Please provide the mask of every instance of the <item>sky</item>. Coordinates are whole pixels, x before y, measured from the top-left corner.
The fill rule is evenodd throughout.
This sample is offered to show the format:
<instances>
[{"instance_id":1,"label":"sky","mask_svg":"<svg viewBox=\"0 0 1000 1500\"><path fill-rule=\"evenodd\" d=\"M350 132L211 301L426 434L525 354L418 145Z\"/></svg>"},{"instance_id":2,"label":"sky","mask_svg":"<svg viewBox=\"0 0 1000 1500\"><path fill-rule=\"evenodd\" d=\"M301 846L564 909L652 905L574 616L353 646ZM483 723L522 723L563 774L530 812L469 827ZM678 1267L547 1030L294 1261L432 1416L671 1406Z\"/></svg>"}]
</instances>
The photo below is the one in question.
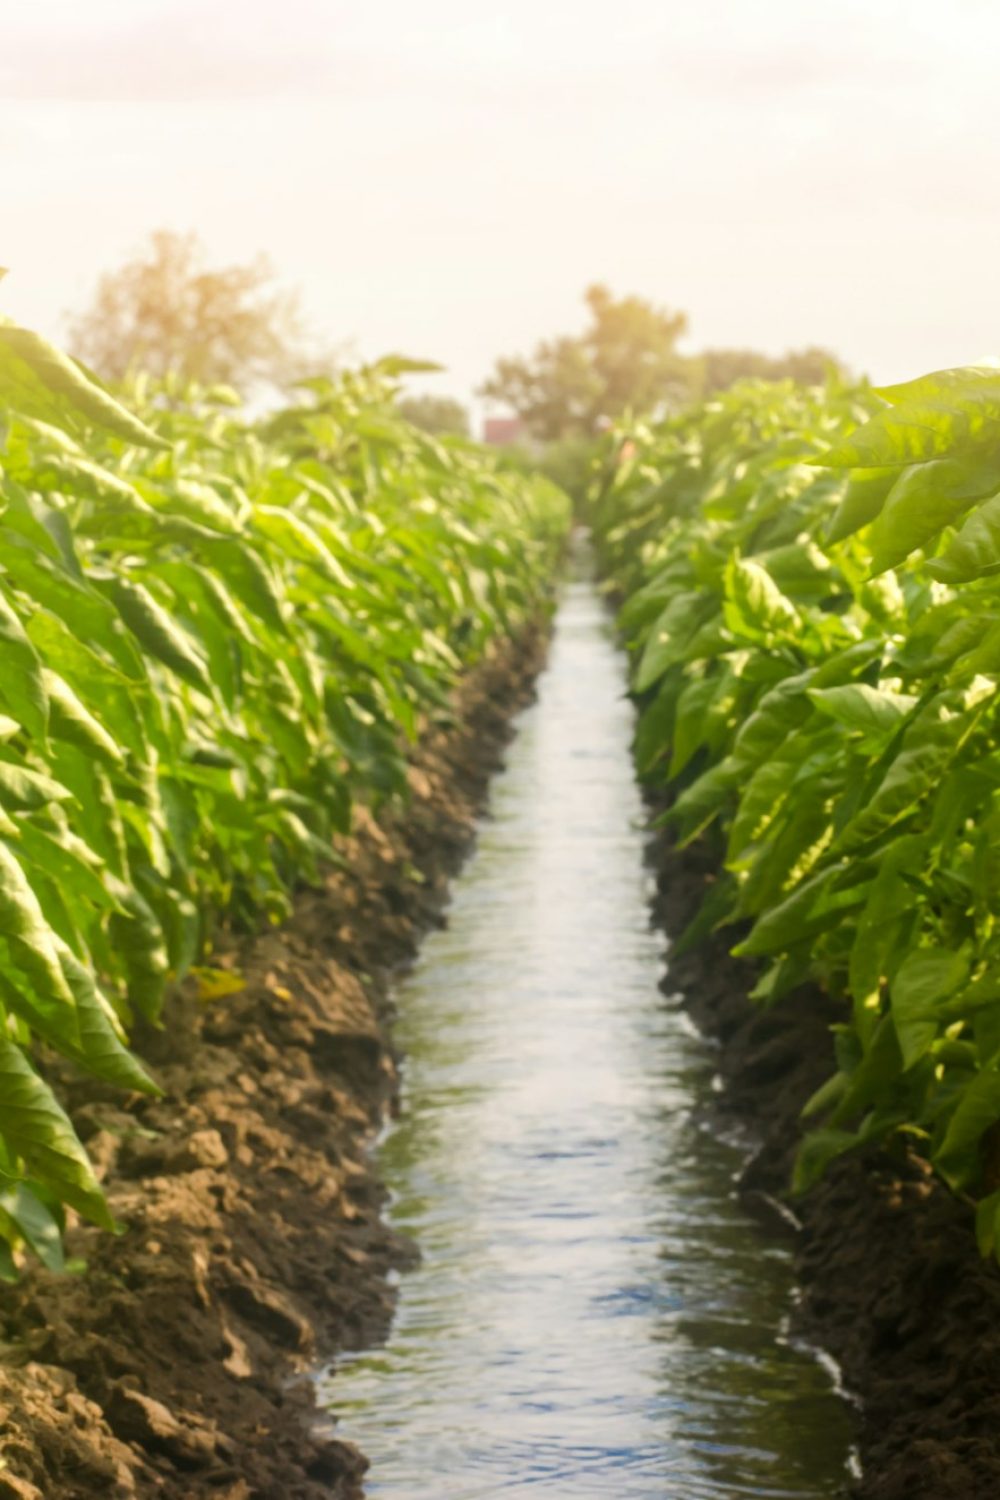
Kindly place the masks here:
<instances>
[{"instance_id":1,"label":"sky","mask_svg":"<svg viewBox=\"0 0 1000 1500\"><path fill-rule=\"evenodd\" d=\"M196 231L219 265L268 255L282 284L298 288L318 342L369 357L391 350L439 360L449 368L429 386L467 398L499 355L528 351L539 338L583 327L582 290L595 280L689 313L690 349L727 344L776 352L814 342L831 347L855 370L889 382L1000 352L1000 3L972 0L506 0L502 7L448 0L0 0L0 263L11 269L0 290L0 312L56 338L91 294L98 275L135 251L154 227Z\"/></svg>"}]
</instances>

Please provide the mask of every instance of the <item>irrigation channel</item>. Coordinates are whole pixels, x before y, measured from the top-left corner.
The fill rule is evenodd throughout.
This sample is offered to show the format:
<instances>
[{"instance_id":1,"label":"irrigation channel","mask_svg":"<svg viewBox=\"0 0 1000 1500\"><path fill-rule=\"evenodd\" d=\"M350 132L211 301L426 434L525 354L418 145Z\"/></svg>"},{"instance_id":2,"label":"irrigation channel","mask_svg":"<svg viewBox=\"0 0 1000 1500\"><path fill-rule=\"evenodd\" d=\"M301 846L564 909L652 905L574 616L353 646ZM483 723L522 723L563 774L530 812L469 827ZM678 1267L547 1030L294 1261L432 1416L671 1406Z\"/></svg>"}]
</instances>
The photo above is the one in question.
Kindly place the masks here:
<instances>
[{"instance_id":1,"label":"irrigation channel","mask_svg":"<svg viewBox=\"0 0 1000 1500\"><path fill-rule=\"evenodd\" d=\"M456 884L447 927L427 939L416 967L400 986L398 1036L406 1058L402 1114L379 1147L380 1169L392 1192L392 1222L420 1244L423 1264L405 1275L388 1347L342 1360L320 1379L321 1401L372 1460L366 1493L386 1500L472 1500L530 1490L549 1500L667 1496L675 1500L835 1496L845 1483L853 1421L821 1361L783 1336L793 1295L789 1250L744 1210L733 1190L740 1150L697 1123L696 1109L713 1085L711 1050L661 988L664 940L650 928L643 809L630 765L631 710L606 611L582 567L565 592L538 701L523 714L474 856Z\"/></svg>"}]
</instances>

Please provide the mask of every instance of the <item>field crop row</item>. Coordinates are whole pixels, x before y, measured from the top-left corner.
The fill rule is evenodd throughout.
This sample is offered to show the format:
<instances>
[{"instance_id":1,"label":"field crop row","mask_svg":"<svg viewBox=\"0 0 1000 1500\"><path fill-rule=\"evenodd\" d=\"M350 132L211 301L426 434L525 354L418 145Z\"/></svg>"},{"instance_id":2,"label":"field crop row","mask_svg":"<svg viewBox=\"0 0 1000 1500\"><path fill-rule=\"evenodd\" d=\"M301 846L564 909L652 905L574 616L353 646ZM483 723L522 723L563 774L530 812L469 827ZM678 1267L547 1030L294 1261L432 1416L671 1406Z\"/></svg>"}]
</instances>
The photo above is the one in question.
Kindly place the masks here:
<instances>
[{"instance_id":1,"label":"field crop row","mask_svg":"<svg viewBox=\"0 0 1000 1500\"><path fill-rule=\"evenodd\" d=\"M672 799L667 816L680 841L711 840L719 876L683 942L734 926L738 952L761 968L752 996L762 1006L818 986L842 1001L828 1080L811 1101L794 1184L804 1190L840 1153L906 1137L953 1189L976 1199L982 1252L1000 1243L1000 372L978 368L943 372L879 391L832 383L824 390L750 382L665 422L632 424L614 433L591 512L606 575L624 603L619 624L634 654L633 686L641 711L635 747L640 773Z\"/></svg>"},{"instance_id":2,"label":"field crop row","mask_svg":"<svg viewBox=\"0 0 1000 1500\"><path fill-rule=\"evenodd\" d=\"M11 1275L25 1247L58 1266L65 1206L110 1227L110 1216L87 1156L44 1076L46 1048L122 1090L156 1090L126 1041L136 1015L158 1022L167 987L193 972L206 1001L234 980L209 968L213 924L281 919L298 881L315 877L359 801L372 806L405 794L406 747L427 721L446 714L455 679L498 637L516 630L541 607L568 519L566 498L545 482L503 474L494 460L461 439L435 441L398 418L393 396L407 362L391 359L353 374L307 382L298 401L254 423L242 418L229 391L137 382L126 409L80 367L27 330L0 322L0 652L0 1275Z\"/></svg>"}]
</instances>

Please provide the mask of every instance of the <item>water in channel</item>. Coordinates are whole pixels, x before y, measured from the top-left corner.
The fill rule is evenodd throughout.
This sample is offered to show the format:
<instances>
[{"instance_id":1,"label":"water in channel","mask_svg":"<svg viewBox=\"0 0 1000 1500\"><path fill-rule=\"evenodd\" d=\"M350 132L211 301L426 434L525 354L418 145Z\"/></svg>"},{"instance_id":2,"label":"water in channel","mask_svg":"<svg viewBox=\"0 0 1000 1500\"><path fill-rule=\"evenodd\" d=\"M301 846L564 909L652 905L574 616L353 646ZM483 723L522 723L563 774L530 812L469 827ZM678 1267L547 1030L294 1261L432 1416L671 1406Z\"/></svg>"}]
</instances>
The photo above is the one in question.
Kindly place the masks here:
<instances>
[{"instance_id":1,"label":"water in channel","mask_svg":"<svg viewBox=\"0 0 1000 1500\"><path fill-rule=\"evenodd\" d=\"M392 1190L392 1221L419 1242L424 1262L404 1278L389 1346L342 1361L320 1379L322 1401L372 1461L366 1494L386 1500L468 1500L532 1491L543 1500L834 1497L844 1483L851 1432L850 1414L821 1364L781 1337L792 1295L788 1251L749 1219L732 1192L737 1150L694 1124L691 1111L712 1083L711 1051L661 993L663 939L650 929L642 809L630 764L631 709L624 697L624 666L594 587L582 577L567 587L538 701L522 715L474 855L456 884L447 928L431 935L399 993L398 1037L406 1055L403 1114L379 1148L379 1168Z\"/></svg>"}]
</instances>

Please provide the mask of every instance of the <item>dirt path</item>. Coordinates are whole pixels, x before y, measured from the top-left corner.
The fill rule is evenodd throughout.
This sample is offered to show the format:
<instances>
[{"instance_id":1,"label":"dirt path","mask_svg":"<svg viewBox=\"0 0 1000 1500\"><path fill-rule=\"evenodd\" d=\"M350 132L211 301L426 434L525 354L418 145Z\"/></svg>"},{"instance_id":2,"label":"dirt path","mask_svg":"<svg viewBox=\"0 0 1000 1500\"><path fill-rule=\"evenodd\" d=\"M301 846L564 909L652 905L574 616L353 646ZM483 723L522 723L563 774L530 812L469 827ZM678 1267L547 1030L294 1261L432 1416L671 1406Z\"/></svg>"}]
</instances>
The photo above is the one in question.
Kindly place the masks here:
<instances>
[{"instance_id":1,"label":"dirt path","mask_svg":"<svg viewBox=\"0 0 1000 1500\"><path fill-rule=\"evenodd\" d=\"M120 1239L79 1228L70 1234L70 1252L88 1261L88 1275L55 1277L37 1268L0 1294L0 1496L29 1500L113 1500L129 1496L182 1500L334 1500L358 1495L365 1461L351 1446L317 1432L312 1386L302 1372L322 1356L379 1339L393 1310L387 1272L411 1253L386 1228L365 1148L395 1094L395 1068L387 1033L387 976L412 958L422 932L439 919L449 879L468 849L515 710L528 698L544 652L541 633L532 632L476 670L459 696L454 727L425 738L411 770L412 804L405 814L377 822L363 818L340 871L320 890L303 893L292 921L220 956L248 979L244 992L204 1005L177 995L163 1031L140 1044L168 1093L165 1101L126 1100L89 1082L68 1085L65 1097L104 1178L114 1213L127 1226Z\"/></svg>"},{"instance_id":2,"label":"dirt path","mask_svg":"<svg viewBox=\"0 0 1000 1500\"><path fill-rule=\"evenodd\" d=\"M945 1192L916 1159L902 1153L841 1161L815 1193L794 1207L802 1220L796 1267L803 1290L797 1331L826 1347L840 1363L848 1389L861 1398L860 1445L864 1476L852 1493L859 1500L995 1500L1000 1493L1000 1274L977 1254L970 1211ZM664 988L679 993L699 1028L718 1041L718 1068L725 1085L710 1107L749 1127L760 1147L744 1173L743 1188L765 1207L764 1195L784 1194L799 1133L798 1110L829 1072L829 1024L837 1018L832 1003L818 992L760 1011L747 1000L749 966L729 956L730 932L671 962ZM678 853L662 838L652 852L658 879L657 921L669 934L679 935L695 910L715 867L698 847Z\"/></svg>"}]
</instances>

